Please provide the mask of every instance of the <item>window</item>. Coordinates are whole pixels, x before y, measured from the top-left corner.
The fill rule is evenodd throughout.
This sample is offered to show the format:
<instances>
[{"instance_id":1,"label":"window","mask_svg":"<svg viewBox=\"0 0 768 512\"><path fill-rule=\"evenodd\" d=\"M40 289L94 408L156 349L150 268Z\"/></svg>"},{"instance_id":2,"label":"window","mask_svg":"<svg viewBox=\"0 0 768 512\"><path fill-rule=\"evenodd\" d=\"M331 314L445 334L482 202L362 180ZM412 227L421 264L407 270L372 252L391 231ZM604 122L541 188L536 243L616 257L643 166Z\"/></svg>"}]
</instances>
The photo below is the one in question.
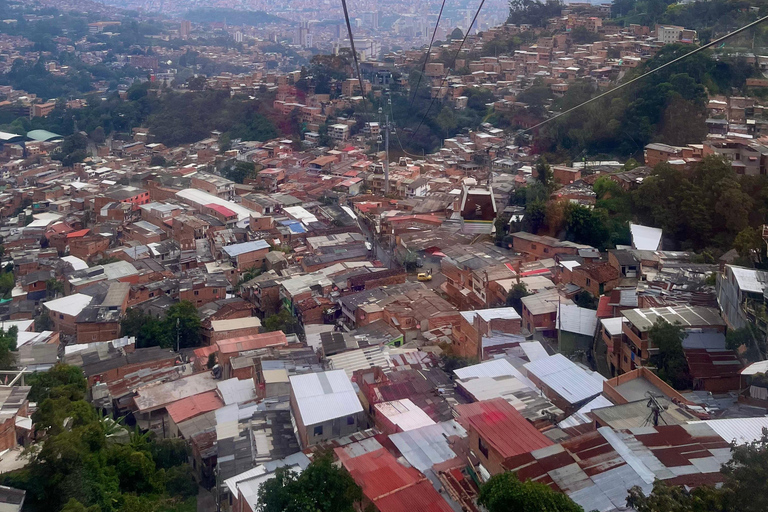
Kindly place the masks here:
<instances>
[{"instance_id":1,"label":"window","mask_svg":"<svg viewBox=\"0 0 768 512\"><path fill-rule=\"evenodd\" d=\"M484 442L482 438L478 438L478 448L485 458L488 458L488 454L489 454L487 445Z\"/></svg>"},{"instance_id":2,"label":"window","mask_svg":"<svg viewBox=\"0 0 768 512\"><path fill-rule=\"evenodd\" d=\"M314 427L314 436L322 436L323 434L323 426L321 425L319 425Z\"/></svg>"},{"instance_id":3,"label":"window","mask_svg":"<svg viewBox=\"0 0 768 512\"><path fill-rule=\"evenodd\" d=\"M351 425L350 426L355 424L355 420L354 416L348 416L347 419L347 425Z\"/></svg>"},{"instance_id":4,"label":"window","mask_svg":"<svg viewBox=\"0 0 768 512\"><path fill-rule=\"evenodd\" d=\"M586 286L591 286L591 280L592 279L588 278L586 280Z\"/></svg>"},{"instance_id":5,"label":"window","mask_svg":"<svg viewBox=\"0 0 768 512\"><path fill-rule=\"evenodd\" d=\"M212 290L213 294L218 294L218 290L215 288Z\"/></svg>"},{"instance_id":6,"label":"window","mask_svg":"<svg viewBox=\"0 0 768 512\"><path fill-rule=\"evenodd\" d=\"M536 244L531 244L531 249L536 250L534 249L538 249L537 248Z\"/></svg>"},{"instance_id":7,"label":"window","mask_svg":"<svg viewBox=\"0 0 768 512\"><path fill-rule=\"evenodd\" d=\"M195 296L198 296L199 295L199 291L197 290L195 290L194 293Z\"/></svg>"},{"instance_id":8,"label":"window","mask_svg":"<svg viewBox=\"0 0 768 512\"><path fill-rule=\"evenodd\" d=\"M549 253L549 249L548 248L544 248L543 251L546 255L547 254Z\"/></svg>"},{"instance_id":9,"label":"window","mask_svg":"<svg viewBox=\"0 0 768 512\"><path fill-rule=\"evenodd\" d=\"M59 314L59 319L63 320L64 319L64 315L63 314Z\"/></svg>"}]
</instances>

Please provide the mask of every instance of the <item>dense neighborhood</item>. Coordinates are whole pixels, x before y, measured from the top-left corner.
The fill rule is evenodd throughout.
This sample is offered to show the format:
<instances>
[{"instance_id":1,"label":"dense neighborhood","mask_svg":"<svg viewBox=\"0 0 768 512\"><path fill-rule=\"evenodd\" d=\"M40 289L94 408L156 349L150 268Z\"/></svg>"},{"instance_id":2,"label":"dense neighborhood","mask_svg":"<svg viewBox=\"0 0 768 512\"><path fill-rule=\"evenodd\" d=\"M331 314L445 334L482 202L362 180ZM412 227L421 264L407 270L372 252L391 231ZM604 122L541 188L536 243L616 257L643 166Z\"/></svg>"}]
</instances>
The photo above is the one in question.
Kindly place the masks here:
<instances>
[{"instance_id":1,"label":"dense neighborhood","mask_svg":"<svg viewBox=\"0 0 768 512\"><path fill-rule=\"evenodd\" d=\"M667 68L645 86L603 105L590 99L686 53L713 33L670 23L616 23L618 5L540 3L506 15L488 14L477 28L455 10L432 46L432 15L406 14L379 28L379 11L367 7L354 24L372 39L354 57L341 24L301 21L303 1L281 10L259 27L183 14L180 1L166 8L181 19L150 14L151 2L130 2L136 13L94 2L79 18L69 1L0 4L0 168L0 510L33 512L354 510L379 512L542 510L560 511L762 510L765 484L751 480L768 455L768 143L763 103L768 57L755 49L702 55L684 69ZM560 119L582 103L622 115L619 121L597 110Z\"/></svg>"}]
</instances>

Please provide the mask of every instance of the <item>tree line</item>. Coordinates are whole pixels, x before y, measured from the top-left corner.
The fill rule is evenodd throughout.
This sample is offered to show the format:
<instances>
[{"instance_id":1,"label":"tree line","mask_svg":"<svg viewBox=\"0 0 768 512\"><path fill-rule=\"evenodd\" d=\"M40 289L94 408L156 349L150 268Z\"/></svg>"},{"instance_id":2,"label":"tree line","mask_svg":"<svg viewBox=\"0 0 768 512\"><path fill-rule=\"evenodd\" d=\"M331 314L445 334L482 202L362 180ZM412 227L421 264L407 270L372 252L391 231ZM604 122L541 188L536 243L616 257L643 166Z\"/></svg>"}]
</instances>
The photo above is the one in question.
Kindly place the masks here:
<instances>
[{"instance_id":1,"label":"tree line","mask_svg":"<svg viewBox=\"0 0 768 512\"><path fill-rule=\"evenodd\" d=\"M146 512L178 512L194 510L198 489L188 462L188 449L184 440L176 439L159 439L150 434L143 434L137 430L130 433L118 422L102 416L85 400L87 384L80 368L58 364L47 372L34 374L28 378L31 386L29 399L39 404L32 417L38 441L30 454L31 462L24 468L2 475L2 484L28 491L23 509L32 511L97 512L137 511Z\"/></svg>"},{"instance_id":2,"label":"tree line","mask_svg":"<svg viewBox=\"0 0 768 512\"><path fill-rule=\"evenodd\" d=\"M630 221L663 229L665 248L701 252L702 262L712 263L724 253L735 247L748 264L762 265L764 261L765 246L758 229L768 219L768 176L738 176L728 162L716 156L708 156L688 170L681 170L664 163L657 165L637 189L626 191L606 175L594 180L593 189L596 194L596 204L592 208L550 198L554 188L550 177L516 190L511 199L512 204L526 207L523 223L511 229L564 237L569 240L603 249L629 244L631 240L628 225ZM547 162L541 158L535 171L538 176L549 173ZM632 168L636 163L631 160L626 168Z\"/></svg>"}]
</instances>

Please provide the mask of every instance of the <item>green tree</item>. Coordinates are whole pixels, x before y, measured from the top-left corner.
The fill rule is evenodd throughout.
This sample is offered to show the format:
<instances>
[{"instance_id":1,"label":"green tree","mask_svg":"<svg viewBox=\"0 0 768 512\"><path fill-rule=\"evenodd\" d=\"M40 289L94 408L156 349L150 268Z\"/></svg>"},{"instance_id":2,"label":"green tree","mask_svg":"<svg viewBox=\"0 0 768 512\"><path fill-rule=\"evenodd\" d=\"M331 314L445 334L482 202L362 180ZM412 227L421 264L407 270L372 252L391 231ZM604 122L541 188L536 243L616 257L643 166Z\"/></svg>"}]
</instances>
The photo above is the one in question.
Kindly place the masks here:
<instances>
[{"instance_id":1,"label":"green tree","mask_svg":"<svg viewBox=\"0 0 768 512\"><path fill-rule=\"evenodd\" d=\"M153 155L150 160L150 166L153 167L158 167L156 166L164 167L168 164L166 160L163 156L159 155Z\"/></svg>"},{"instance_id":2,"label":"green tree","mask_svg":"<svg viewBox=\"0 0 768 512\"><path fill-rule=\"evenodd\" d=\"M691 385L691 378L682 345L684 332L681 326L671 324L659 318L649 331L649 340L652 346L658 349L658 353L651 357L651 363L656 366L658 376L664 380L676 389L689 389Z\"/></svg>"},{"instance_id":3,"label":"green tree","mask_svg":"<svg viewBox=\"0 0 768 512\"><path fill-rule=\"evenodd\" d=\"M245 162L239 161L235 163L234 167L228 167L223 170L222 173L225 177L237 183L242 184L246 178L254 177L256 172L256 165L252 162Z\"/></svg>"},{"instance_id":4,"label":"green tree","mask_svg":"<svg viewBox=\"0 0 768 512\"><path fill-rule=\"evenodd\" d=\"M599 300L587 291L583 290L578 292L577 292L573 299L574 302L577 306L588 309L597 310Z\"/></svg>"},{"instance_id":5,"label":"green tree","mask_svg":"<svg viewBox=\"0 0 768 512\"><path fill-rule=\"evenodd\" d=\"M165 318L163 322L166 332L173 333L174 345L178 334L179 348L187 348L199 346L201 339L201 322L196 308L190 301L181 301L171 306L168 310Z\"/></svg>"},{"instance_id":6,"label":"green tree","mask_svg":"<svg viewBox=\"0 0 768 512\"><path fill-rule=\"evenodd\" d=\"M521 282L514 285L508 294L506 298L506 307L512 307L516 310L518 314L522 314L522 303L521 299L525 297L530 295L525 284Z\"/></svg>"},{"instance_id":7,"label":"green tree","mask_svg":"<svg viewBox=\"0 0 768 512\"><path fill-rule=\"evenodd\" d=\"M228 133L223 133L219 136L218 143L219 149L219 153L224 153L228 151L232 148L232 144L231 139Z\"/></svg>"},{"instance_id":8,"label":"green tree","mask_svg":"<svg viewBox=\"0 0 768 512\"><path fill-rule=\"evenodd\" d=\"M86 382L82 371L79 367L61 364L56 364L51 369L46 372L36 372L27 377L27 384L31 387L29 395L30 401L40 403L47 398L52 397L57 398L64 395L73 401L84 399L86 390Z\"/></svg>"},{"instance_id":9,"label":"green tree","mask_svg":"<svg viewBox=\"0 0 768 512\"><path fill-rule=\"evenodd\" d=\"M156 346L169 347L174 346L175 338L175 324L172 331L168 331L166 323L156 317L137 308L129 308L121 321L121 332L124 336L135 337L137 348L144 348L152 346Z\"/></svg>"},{"instance_id":10,"label":"green tree","mask_svg":"<svg viewBox=\"0 0 768 512\"><path fill-rule=\"evenodd\" d=\"M70 167L75 163L82 162L88 156L87 147L87 140L85 136L80 133L75 133L65 137L59 149L53 153L52 158L61 161L62 165L66 167Z\"/></svg>"},{"instance_id":11,"label":"green tree","mask_svg":"<svg viewBox=\"0 0 768 512\"><path fill-rule=\"evenodd\" d=\"M297 320L287 309L283 308L277 313L267 317L264 321L263 326L267 332L283 331L286 334L298 332L299 328Z\"/></svg>"},{"instance_id":12,"label":"green tree","mask_svg":"<svg viewBox=\"0 0 768 512\"><path fill-rule=\"evenodd\" d=\"M547 161L544 157L541 157L537 160L535 169L536 173L536 179L543 184L546 189L550 189L553 185L553 173Z\"/></svg>"},{"instance_id":13,"label":"green tree","mask_svg":"<svg viewBox=\"0 0 768 512\"><path fill-rule=\"evenodd\" d=\"M17 346L17 342L18 326L12 326L6 331L0 328L0 369L8 369L16 366L16 360L14 356Z\"/></svg>"},{"instance_id":14,"label":"green tree","mask_svg":"<svg viewBox=\"0 0 768 512\"><path fill-rule=\"evenodd\" d=\"M4 272L0 274L0 296L5 298L9 297L11 292L15 286L15 278L13 273L9 272Z\"/></svg>"},{"instance_id":15,"label":"green tree","mask_svg":"<svg viewBox=\"0 0 768 512\"><path fill-rule=\"evenodd\" d=\"M438 115L436 121L440 128L443 132L446 138L450 136L456 128L458 124L453 109L445 105Z\"/></svg>"},{"instance_id":16,"label":"green tree","mask_svg":"<svg viewBox=\"0 0 768 512\"><path fill-rule=\"evenodd\" d=\"M753 262L762 263L763 258L763 254L766 248L766 244L761 235L756 229L748 226L739 232L736 236L734 242L734 248L738 251L740 256Z\"/></svg>"},{"instance_id":17,"label":"green tree","mask_svg":"<svg viewBox=\"0 0 768 512\"><path fill-rule=\"evenodd\" d=\"M635 486L629 490L626 504L639 512L724 512L722 494L708 486L701 486L689 492L681 487L668 485L661 480L656 480L650 495L646 496L639 487Z\"/></svg>"},{"instance_id":18,"label":"green tree","mask_svg":"<svg viewBox=\"0 0 768 512\"><path fill-rule=\"evenodd\" d=\"M595 247L603 250L606 246L610 237L610 233L607 226L607 217L604 210L592 209L576 204L569 204L566 214L566 237L570 240Z\"/></svg>"},{"instance_id":19,"label":"green tree","mask_svg":"<svg viewBox=\"0 0 768 512\"><path fill-rule=\"evenodd\" d=\"M517 479L516 475L510 472L492 476L480 489L478 502L490 512L583 512L583 509L564 494L556 491L545 484L531 481L521 482Z\"/></svg>"},{"instance_id":20,"label":"green tree","mask_svg":"<svg viewBox=\"0 0 768 512\"><path fill-rule=\"evenodd\" d=\"M259 489L259 512L311 511L316 512L354 512L356 504L363 499L362 491L344 468L335 465L331 456L327 455L314 459L307 468L299 474L288 468L280 468L276 470L275 477L263 483Z\"/></svg>"}]
</instances>

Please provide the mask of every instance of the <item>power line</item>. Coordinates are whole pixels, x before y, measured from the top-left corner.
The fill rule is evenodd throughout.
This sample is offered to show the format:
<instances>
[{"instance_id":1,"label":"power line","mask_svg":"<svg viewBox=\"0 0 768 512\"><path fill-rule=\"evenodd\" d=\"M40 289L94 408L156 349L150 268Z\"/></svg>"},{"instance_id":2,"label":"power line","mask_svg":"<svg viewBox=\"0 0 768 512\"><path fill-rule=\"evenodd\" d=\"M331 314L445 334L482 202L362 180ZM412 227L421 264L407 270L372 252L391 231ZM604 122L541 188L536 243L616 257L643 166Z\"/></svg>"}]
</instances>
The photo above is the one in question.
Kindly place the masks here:
<instances>
[{"instance_id":1,"label":"power line","mask_svg":"<svg viewBox=\"0 0 768 512\"><path fill-rule=\"evenodd\" d=\"M465 42L469 35L482 8L486 0L481 0L481 2L463 39L453 58L451 68L454 67L459 54L461 51ZM431 109L440 93L448 75L446 73L442 79L438 89L437 96L433 97L426 112L425 113L416 129L411 134L411 139L413 138L423 124Z\"/></svg>"},{"instance_id":2,"label":"power line","mask_svg":"<svg viewBox=\"0 0 768 512\"><path fill-rule=\"evenodd\" d=\"M646 77L678 62L688 57L720 43L731 37L756 26L764 21L768 20L768 16L765 16L721 37L695 49L662 65L626 82L610 90L600 94L546 120L519 132L519 134L526 133L552 121L568 114L586 105L598 100L634 83Z\"/></svg>"},{"instance_id":3,"label":"power line","mask_svg":"<svg viewBox=\"0 0 768 512\"><path fill-rule=\"evenodd\" d=\"M363 97L363 107L366 114L367 114L367 110L364 85L361 73L357 54L354 43L352 31L346 0L341 0L342 2L345 19L352 53L357 74L362 97Z\"/></svg>"},{"instance_id":4,"label":"power line","mask_svg":"<svg viewBox=\"0 0 768 512\"><path fill-rule=\"evenodd\" d=\"M439 12L434 30L427 50L425 56L424 62L415 88L410 102L409 109L413 106L417 92L427 65L431 51L436 35L443 11L445 4L445 0L442 0L442 4Z\"/></svg>"},{"instance_id":5,"label":"power line","mask_svg":"<svg viewBox=\"0 0 768 512\"><path fill-rule=\"evenodd\" d=\"M423 155L418 155L410 153L405 150L397 131L397 125L395 121L393 109L391 99L391 94L389 94L387 100L389 105L390 111L390 117L392 121L392 130L394 133L396 139L401 150L405 155L421 159L423 158Z\"/></svg>"}]
</instances>

